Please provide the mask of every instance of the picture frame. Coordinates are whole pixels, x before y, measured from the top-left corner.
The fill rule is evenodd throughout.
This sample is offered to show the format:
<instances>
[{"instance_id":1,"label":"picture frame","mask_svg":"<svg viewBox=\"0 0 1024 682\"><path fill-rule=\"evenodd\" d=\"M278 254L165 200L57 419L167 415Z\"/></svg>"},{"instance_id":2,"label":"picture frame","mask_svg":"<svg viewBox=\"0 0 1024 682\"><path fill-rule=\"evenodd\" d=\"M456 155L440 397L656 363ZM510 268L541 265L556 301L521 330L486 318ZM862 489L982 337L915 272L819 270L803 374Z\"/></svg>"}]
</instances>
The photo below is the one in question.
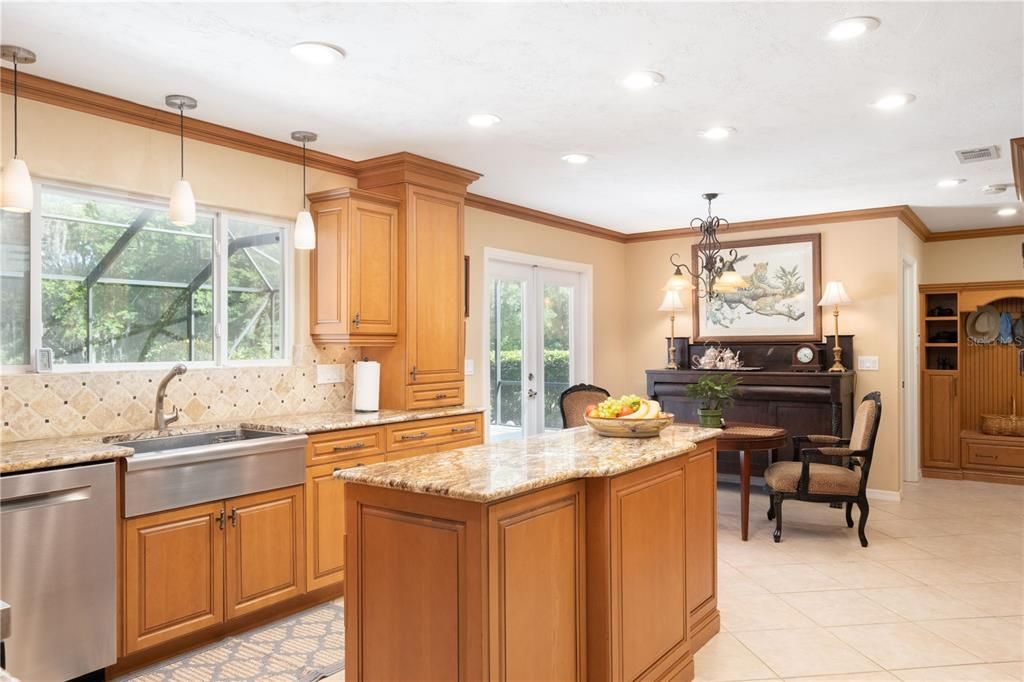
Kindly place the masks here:
<instances>
[{"instance_id":1,"label":"picture frame","mask_svg":"<svg viewBox=\"0 0 1024 682\"><path fill-rule=\"evenodd\" d=\"M821 296L820 233L723 242L720 256L729 259L731 249L737 252L736 271L748 281L748 287L735 292L719 295L713 301L701 296L702 283L693 289L692 321L695 341L699 343L749 341L788 342L821 341L821 311L817 303ZM691 247L691 259L694 272L698 272L698 248L696 244Z\"/></svg>"}]
</instances>

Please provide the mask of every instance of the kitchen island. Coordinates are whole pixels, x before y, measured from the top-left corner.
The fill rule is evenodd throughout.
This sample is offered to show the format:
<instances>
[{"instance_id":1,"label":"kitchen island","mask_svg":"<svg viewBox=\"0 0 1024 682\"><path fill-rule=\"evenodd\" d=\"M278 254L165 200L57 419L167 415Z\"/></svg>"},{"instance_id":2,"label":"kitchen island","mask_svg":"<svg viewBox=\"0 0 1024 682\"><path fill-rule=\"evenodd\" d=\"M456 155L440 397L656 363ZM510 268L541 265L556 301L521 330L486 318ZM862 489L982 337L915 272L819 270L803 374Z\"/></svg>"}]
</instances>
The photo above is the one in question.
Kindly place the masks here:
<instances>
[{"instance_id":1,"label":"kitchen island","mask_svg":"<svg viewBox=\"0 0 1024 682\"><path fill-rule=\"evenodd\" d=\"M350 680L692 680L694 652L717 632L715 430L673 425L653 439L606 439L584 427L415 458L336 471L335 476L346 481L346 678Z\"/></svg>"}]
</instances>

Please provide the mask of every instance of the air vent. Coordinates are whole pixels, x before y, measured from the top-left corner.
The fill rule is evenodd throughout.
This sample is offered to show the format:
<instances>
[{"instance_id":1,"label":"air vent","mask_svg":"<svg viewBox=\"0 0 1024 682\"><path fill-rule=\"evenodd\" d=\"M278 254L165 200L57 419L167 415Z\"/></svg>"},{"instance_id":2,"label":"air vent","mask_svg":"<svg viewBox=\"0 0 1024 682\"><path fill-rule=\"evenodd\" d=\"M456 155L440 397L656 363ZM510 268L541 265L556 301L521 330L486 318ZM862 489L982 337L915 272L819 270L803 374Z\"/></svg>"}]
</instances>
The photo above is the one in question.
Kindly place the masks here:
<instances>
[{"instance_id":1,"label":"air vent","mask_svg":"<svg viewBox=\"0 0 1024 682\"><path fill-rule=\"evenodd\" d=\"M989 184L991 185L986 185L981 188L981 192L984 194L989 195L999 194L1003 193L1007 190L1008 186L1004 184Z\"/></svg>"},{"instance_id":2,"label":"air vent","mask_svg":"<svg viewBox=\"0 0 1024 682\"><path fill-rule=\"evenodd\" d=\"M957 150L955 153L961 164L972 163L976 162L994 160L999 158L998 148L994 145L985 147Z\"/></svg>"}]
</instances>

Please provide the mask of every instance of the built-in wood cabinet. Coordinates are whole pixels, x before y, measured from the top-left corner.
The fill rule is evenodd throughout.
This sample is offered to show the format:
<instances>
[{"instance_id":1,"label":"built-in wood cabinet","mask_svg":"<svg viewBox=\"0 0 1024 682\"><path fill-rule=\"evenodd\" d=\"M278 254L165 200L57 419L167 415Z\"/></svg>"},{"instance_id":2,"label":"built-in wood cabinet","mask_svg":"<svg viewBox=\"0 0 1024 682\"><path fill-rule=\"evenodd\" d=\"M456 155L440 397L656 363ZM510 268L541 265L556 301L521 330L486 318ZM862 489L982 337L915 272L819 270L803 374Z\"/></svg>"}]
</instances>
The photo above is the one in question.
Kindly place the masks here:
<instances>
[{"instance_id":1,"label":"built-in wood cabinet","mask_svg":"<svg viewBox=\"0 0 1024 682\"><path fill-rule=\"evenodd\" d=\"M225 529L226 552L225 569L226 618L233 618L303 594L305 590L305 557L303 537L303 485L234 498L225 502L228 517Z\"/></svg>"},{"instance_id":2,"label":"built-in wood cabinet","mask_svg":"<svg viewBox=\"0 0 1024 682\"><path fill-rule=\"evenodd\" d=\"M960 469L960 433L958 395L958 373L951 371L926 371L922 371L922 421L923 431L921 465L924 470L933 469Z\"/></svg>"},{"instance_id":3,"label":"built-in wood cabinet","mask_svg":"<svg viewBox=\"0 0 1024 682\"><path fill-rule=\"evenodd\" d=\"M395 343L399 328L398 317L399 282L398 275L399 203L397 199L350 188L310 194L310 209L316 226L317 245L311 256L311 334L314 341L352 344L362 346L389 345Z\"/></svg>"},{"instance_id":4,"label":"built-in wood cabinet","mask_svg":"<svg viewBox=\"0 0 1024 682\"><path fill-rule=\"evenodd\" d=\"M131 654L305 593L303 507L303 486L297 486L127 519L125 523L124 602L125 654Z\"/></svg>"},{"instance_id":5,"label":"built-in wood cabinet","mask_svg":"<svg viewBox=\"0 0 1024 682\"><path fill-rule=\"evenodd\" d=\"M125 652L130 653L194 632L224 621L224 532L225 514L223 502L216 502L128 519L125 525L124 606Z\"/></svg>"}]
</instances>

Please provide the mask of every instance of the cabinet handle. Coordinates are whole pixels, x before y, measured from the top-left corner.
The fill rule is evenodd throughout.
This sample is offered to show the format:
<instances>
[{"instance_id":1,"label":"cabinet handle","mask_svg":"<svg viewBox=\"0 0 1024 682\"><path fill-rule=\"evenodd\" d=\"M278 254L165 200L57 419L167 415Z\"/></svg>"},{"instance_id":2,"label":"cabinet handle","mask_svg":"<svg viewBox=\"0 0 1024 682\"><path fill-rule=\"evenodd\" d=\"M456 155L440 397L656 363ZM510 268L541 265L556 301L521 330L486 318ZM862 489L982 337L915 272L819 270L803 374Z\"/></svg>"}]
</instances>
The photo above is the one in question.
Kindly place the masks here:
<instances>
[{"instance_id":1,"label":"cabinet handle","mask_svg":"<svg viewBox=\"0 0 1024 682\"><path fill-rule=\"evenodd\" d=\"M993 454L979 453L975 453L975 457L979 459L984 459L995 460L999 457Z\"/></svg>"},{"instance_id":2,"label":"cabinet handle","mask_svg":"<svg viewBox=\"0 0 1024 682\"><path fill-rule=\"evenodd\" d=\"M436 394L435 395L435 399L444 399L449 397L446 393L438 393Z\"/></svg>"},{"instance_id":3,"label":"cabinet handle","mask_svg":"<svg viewBox=\"0 0 1024 682\"><path fill-rule=\"evenodd\" d=\"M220 530L224 530L225 526L225 510L222 508L220 511L219 516L217 520L218 525Z\"/></svg>"},{"instance_id":4,"label":"cabinet handle","mask_svg":"<svg viewBox=\"0 0 1024 682\"><path fill-rule=\"evenodd\" d=\"M237 508L233 507L230 514L232 526L237 528Z\"/></svg>"},{"instance_id":5,"label":"cabinet handle","mask_svg":"<svg viewBox=\"0 0 1024 682\"><path fill-rule=\"evenodd\" d=\"M360 325L361 321L361 314L357 312L353 320L354 325L357 329Z\"/></svg>"},{"instance_id":6,"label":"cabinet handle","mask_svg":"<svg viewBox=\"0 0 1024 682\"><path fill-rule=\"evenodd\" d=\"M417 378L417 370L415 366L414 365L410 373L413 381L415 382Z\"/></svg>"},{"instance_id":7,"label":"cabinet handle","mask_svg":"<svg viewBox=\"0 0 1024 682\"><path fill-rule=\"evenodd\" d=\"M468 425L461 427L452 427L451 430L452 433L466 433L475 431L475 425Z\"/></svg>"},{"instance_id":8,"label":"cabinet handle","mask_svg":"<svg viewBox=\"0 0 1024 682\"><path fill-rule=\"evenodd\" d=\"M366 446L364 442L357 442L349 444L340 446L335 446L333 449L334 452L339 452L355 450L361 449Z\"/></svg>"},{"instance_id":9,"label":"cabinet handle","mask_svg":"<svg viewBox=\"0 0 1024 682\"><path fill-rule=\"evenodd\" d=\"M401 441L420 440L426 438L429 434L426 432L419 432L414 434L406 434L402 435L400 439Z\"/></svg>"}]
</instances>

